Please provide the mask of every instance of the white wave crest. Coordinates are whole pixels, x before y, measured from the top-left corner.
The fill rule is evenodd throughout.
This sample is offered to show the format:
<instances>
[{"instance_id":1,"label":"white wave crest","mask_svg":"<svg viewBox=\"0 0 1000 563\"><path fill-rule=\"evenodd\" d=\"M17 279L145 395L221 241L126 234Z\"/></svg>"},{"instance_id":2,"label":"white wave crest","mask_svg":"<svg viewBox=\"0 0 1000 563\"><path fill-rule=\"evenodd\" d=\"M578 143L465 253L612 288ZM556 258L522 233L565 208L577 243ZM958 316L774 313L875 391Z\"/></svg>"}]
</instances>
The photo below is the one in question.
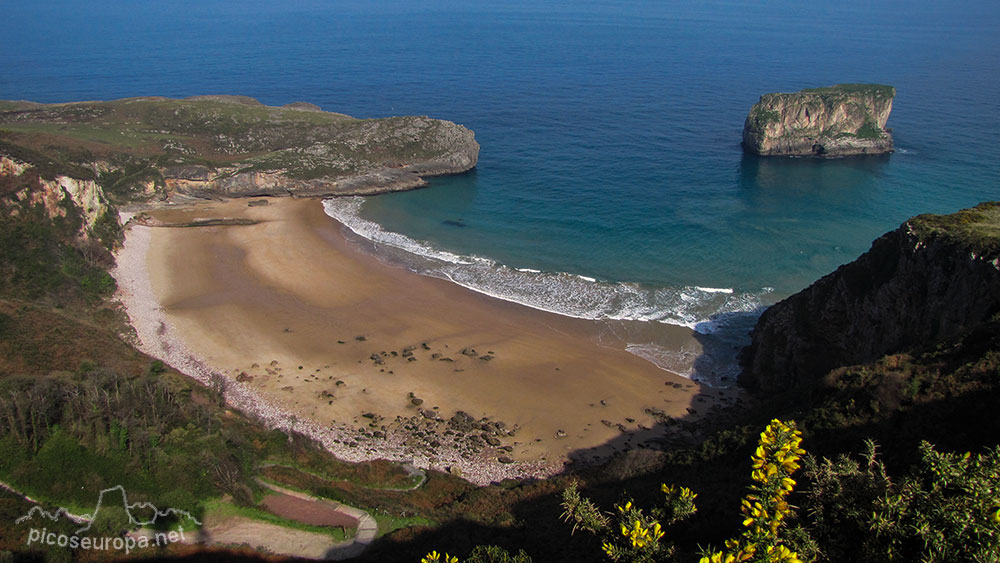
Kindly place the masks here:
<instances>
[{"instance_id":1,"label":"white wave crest","mask_svg":"<svg viewBox=\"0 0 1000 563\"><path fill-rule=\"evenodd\" d=\"M469 289L494 297L565 316L594 320L628 320L657 322L689 327L699 332L710 333L718 329L718 321L712 319L720 313L754 311L761 307L760 297L766 292L753 293L737 292L732 289L693 286L673 287L655 287L629 282L606 282L584 275L561 272L546 272L535 269L510 267L482 257L461 255L437 248L399 233L385 230L381 225L359 216L365 198L359 197L326 199L323 204L327 214L343 224L354 233L370 241L391 260L399 261L417 273L446 279Z\"/></svg>"}]
</instances>

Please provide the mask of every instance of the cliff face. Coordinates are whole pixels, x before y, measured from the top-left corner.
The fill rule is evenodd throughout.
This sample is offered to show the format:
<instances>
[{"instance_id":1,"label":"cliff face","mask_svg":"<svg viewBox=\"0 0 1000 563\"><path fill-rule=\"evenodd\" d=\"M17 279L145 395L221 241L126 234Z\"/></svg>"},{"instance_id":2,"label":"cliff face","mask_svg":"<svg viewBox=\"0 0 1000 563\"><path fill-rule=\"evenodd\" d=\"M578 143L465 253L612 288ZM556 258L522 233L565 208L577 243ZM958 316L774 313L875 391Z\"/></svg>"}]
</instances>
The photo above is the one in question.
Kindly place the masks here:
<instances>
[{"instance_id":1,"label":"cliff face","mask_svg":"<svg viewBox=\"0 0 1000 563\"><path fill-rule=\"evenodd\" d=\"M477 165L479 146L472 131L452 122L419 116L361 119L323 111L310 104L299 103L272 108L246 97L212 96L176 100L164 98L137 98L113 101L47 105L24 102L0 102L0 152L37 166L48 176L93 176L116 201L164 199L176 194L204 197L232 197L266 195L358 195L410 189L426 185L425 177L466 172Z\"/></svg>"},{"instance_id":2,"label":"cliff face","mask_svg":"<svg viewBox=\"0 0 1000 563\"><path fill-rule=\"evenodd\" d=\"M895 89L889 86L858 84L845 84L825 88L809 89L794 93L774 93L764 95L751 109L745 122L743 133L743 146L745 151L764 156L811 156L834 157L867 154L879 154L891 152L893 148L892 136L885 126L892 108Z\"/></svg>"},{"instance_id":3,"label":"cliff face","mask_svg":"<svg viewBox=\"0 0 1000 563\"><path fill-rule=\"evenodd\" d=\"M0 155L0 175L13 189L12 200L17 203L9 207L0 206L5 211L16 217L22 209L41 205L49 219L65 219L70 214L79 214L80 226L75 235L79 240L87 241L91 238L94 226L103 218L113 221L117 224L117 214L110 205L99 185L93 180L74 178L60 174L50 180L34 175L32 165Z\"/></svg>"},{"instance_id":4,"label":"cliff face","mask_svg":"<svg viewBox=\"0 0 1000 563\"><path fill-rule=\"evenodd\" d=\"M910 219L899 228L877 239L867 253L814 283L810 287L772 306L762 315L752 333L752 344L742 351L740 384L767 391L779 391L809 383L836 367L870 362L886 354L923 349L989 320L1000 311L1000 202L991 202L948 216L923 215Z\"/></svg>"}]
</instances>

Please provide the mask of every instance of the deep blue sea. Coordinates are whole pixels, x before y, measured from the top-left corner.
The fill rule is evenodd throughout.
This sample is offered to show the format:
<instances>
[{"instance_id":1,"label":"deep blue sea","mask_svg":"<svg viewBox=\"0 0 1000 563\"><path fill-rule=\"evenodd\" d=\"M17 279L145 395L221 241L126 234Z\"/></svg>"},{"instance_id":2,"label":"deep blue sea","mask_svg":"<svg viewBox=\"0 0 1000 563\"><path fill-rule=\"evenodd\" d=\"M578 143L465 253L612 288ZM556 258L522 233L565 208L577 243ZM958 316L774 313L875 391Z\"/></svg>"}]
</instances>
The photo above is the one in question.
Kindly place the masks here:
<instances>
[{"instance_id":1,"label":"deep blue sea","mask_svg":"<svg viewBox=\"0 0 1000 563\"><path fill-rule=\"evenodd\" d=\"M393 2L214 0L153 2L5 2L0 29L0 98L53 102L149 95L243 94L274 106L300 100L361 118L415 113L451 120L473 128L482 147L478 169L467 175L433 180L433 189L328 203L329 211L403 265L500 297L572 316L685 325L737 345L761 307L798 290L866 250L872 240L914 214L951 212L1000 195L1000 5L994 0L946 3L917 1L811 3L794 1L423 1ZM846 82L893 84L898 92L890 120L898 150L891 156L834 160L770 159L743 156L739 144L744 117L761 94ZM654 342L634 341L633 348L648 356L671 356Z\"/></svg>"}]
</instances>

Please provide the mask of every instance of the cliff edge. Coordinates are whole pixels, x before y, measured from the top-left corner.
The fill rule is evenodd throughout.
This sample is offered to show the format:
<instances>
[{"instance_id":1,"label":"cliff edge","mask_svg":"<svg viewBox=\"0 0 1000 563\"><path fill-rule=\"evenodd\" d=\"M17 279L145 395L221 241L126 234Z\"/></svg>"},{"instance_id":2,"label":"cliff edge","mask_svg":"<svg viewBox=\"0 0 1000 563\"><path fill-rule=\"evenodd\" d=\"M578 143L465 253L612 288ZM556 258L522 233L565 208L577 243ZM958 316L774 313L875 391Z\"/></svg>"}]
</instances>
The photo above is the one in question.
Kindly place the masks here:
<instances>
[{"instance_id":1,"label":"cliff edge","mask_svg":"<svg viewBox=\"0 0 1000 563\"><path fill-rule=\"evenodd\" d=\"M990 320L1000 312L1000 202L989 202L949 215L921 215L904 222L901 227L878 238L867 253L765 311L751 333L751 344L741 352L741 385L766 391L779 391L806 385L837 367L870 362L890 353L919 351Z\"/></svg>"},{"instance_id":2,"label":"cliff edge","mask_svg":"<svg viewBox=\"0 0 1000 563\"><path fill-rule=\"evenodd\" d=\"M856 155L890 153L893 149L893 140L890 132L885 128L892 106L895 90L892 86L868 84L841 84L836 86L803 90L795 93L767 93L751 108L744 125L742 144L746 152L764 156L805 156L836 157Z\"/></svg>"},{"instance_id":3,"label":"cliff edge","mask_svg":"<svg viewBox=\"0 0 1000 563\"><path fill-rule=\"evenodd\" d=\"M426 186L425 177L466 172L477 165L479 146L472 131L452 122L420 116L359 119L320 110L317 106L300 102L274 108L243 96L199 96L180 100L156 97L59 104L0 101L0 155L13 162L32 164L44 178L66 177L97 182L114 202L165 200L175 195L213 198L270 195L322 196L371 194Z\"/></svg>"}]
</instances>

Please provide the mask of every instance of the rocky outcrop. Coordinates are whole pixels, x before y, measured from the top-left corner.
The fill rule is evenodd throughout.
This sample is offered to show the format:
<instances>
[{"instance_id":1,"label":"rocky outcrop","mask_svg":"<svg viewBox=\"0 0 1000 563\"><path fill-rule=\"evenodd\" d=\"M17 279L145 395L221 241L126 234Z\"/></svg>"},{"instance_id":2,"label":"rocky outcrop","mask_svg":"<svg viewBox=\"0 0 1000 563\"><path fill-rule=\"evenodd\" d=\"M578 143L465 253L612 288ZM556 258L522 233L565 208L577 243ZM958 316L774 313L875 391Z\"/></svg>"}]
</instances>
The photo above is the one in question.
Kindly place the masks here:
<instances>
[{"instance_id":1,"label":"rocky outcrop","mask_svg":"<svg viewBox=\"0 0 1000 563\"><path fill-rule=\"evenodd\" d=\"M117 221L117 215L107 200L101 188L94 180L80 179L59 174L49 180L34 174L32 165L0 154L0 176L16 188L12 199L18 203L6 211L16 216L25 207L41 206L50 219L67 218L69 214L78 215L80 220L77 238L81 240L90 239L94 225L107 215L107 220Z\"/></svg>"},{"instance_id":2,"label":"rocky outcrop","mask_svg":"<svg viewBox=\"0 0 1000 563\"><path fill-rule=\"evenodd\" d=\"M452 122L420 116L361 119L324 111L312 104L297 102L284 107L266 107L254 99L238 96L201 96L180 100L161 98L137 98L105 102L85 102L70 104L39 104L10 101L0 113L0 152L16 154L46 170L46 175L72 175L71 170L89 171L116 201L163 199L176 195L202 197L365 195L427 186L426 177L466 172L477 165L479 148L472 131Z\"/></svg>"},{"instance_id":3,"label":"rocky outcrop","mask_svg":"<svg viewBox=\"0 0 1000 563\"><path fill-rule=\"evenodd\" d=\"M870 362L886 354L923 350L946 338L954 336L989 320L1000 311L1000 202L990 202L948 216L924 215L907 220L900 228L877 239L867 253L765 311L751 334L751 344L741 354L740 384L767 391L778 391L806 385L837 367Z\"/></svg>"},{"instance_id":4,"label":"rocky outcrop","mask_svg":"<svg viewBox=\"0 0 1000 563\"><path fill-rule=\"evenodd\" d=\"M836 157L869 154L881 154L893 152L893 141L890 131L885 128L892 106L895 90L892 86L861 84L843 84L830 87L803 90L795 93L773 93L764 95L751 109L745 122L742 142L745 152L767 156L807 156Z\"/></svg>"}]
</instances>

